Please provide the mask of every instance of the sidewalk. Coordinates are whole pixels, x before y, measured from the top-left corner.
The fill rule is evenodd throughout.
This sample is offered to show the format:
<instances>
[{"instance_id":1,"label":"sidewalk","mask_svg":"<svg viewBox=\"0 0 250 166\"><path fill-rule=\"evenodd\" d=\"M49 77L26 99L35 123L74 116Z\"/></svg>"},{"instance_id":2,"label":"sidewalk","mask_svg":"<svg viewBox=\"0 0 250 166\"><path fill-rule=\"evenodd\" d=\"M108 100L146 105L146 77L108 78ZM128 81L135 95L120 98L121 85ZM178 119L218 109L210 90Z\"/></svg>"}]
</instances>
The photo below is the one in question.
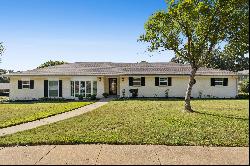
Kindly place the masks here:
<instances>
[{"instance_id":1,"label":"sidewalk","mask_svg":"<svg viewBox=\"0 0 250 166\"><path fill-rule=\"evenodd\" d=\"M6 135L15 133L21 131L32 129L40 126L45 125L63 120L80 115L88 112L93 110L106 104L111 100L114 98L104 98L100 100L99 101L89 105L79 108L78 109L63 113L46 118L30 122L25 123L18 125L0 129L0 137Z\"/></svg>"},{"instance_id":2,"label":"sidewalk","mask_svg":"<svg viewBox=\"0 0 250 166\"><path fill-rule=\"evenodd\" d=\"M249 147L212 147L190 146L175 146L153 145L52 145L46 146L34 146L4 147L0 147L0 165L13 164L36 164L40 165L47 164L67 164L96 165L103 164L101 165L128 164L142 165L148 164L153 165L193 165L197 164L208 165L238 165L249 165Z\"/></svg>"}]
</instances>

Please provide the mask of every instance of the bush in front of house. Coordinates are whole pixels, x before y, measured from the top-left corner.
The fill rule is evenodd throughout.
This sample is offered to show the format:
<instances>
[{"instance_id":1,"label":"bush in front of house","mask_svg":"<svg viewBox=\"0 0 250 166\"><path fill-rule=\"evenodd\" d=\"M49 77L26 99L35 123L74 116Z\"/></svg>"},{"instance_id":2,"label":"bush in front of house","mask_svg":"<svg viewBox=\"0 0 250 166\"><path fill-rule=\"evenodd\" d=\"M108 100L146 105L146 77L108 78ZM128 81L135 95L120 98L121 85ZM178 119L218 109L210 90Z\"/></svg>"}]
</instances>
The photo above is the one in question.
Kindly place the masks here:
<instances>
[{"instance_id":1,"label":"bush in front of house","mask_svg":"<svg viewBox=\"0 0 250 166\"><path fill-rule=\"evenodd\" d=\"M239 92L242 93L249 93L249 80L243 80L243 81L239 83Z\"/></svg>"},{"instance_id":2,"label":"bush in front of house","mask_svg":"<svg viewBox=\"0 0 250 166\"><path fill-rule=\"evenodd\" d=\"M94 94L90 96L90 100L96 100L96 94Z\"/></svg>"},{"instance_id":3,"label":"bush in front of house","mask_svg":"<svg viewBox=\"0 0 250 166\"><path fill-rule=\"evenodd\" d=\"M130 89L129 92L132 93L132 98L136 98L138 95L138 89Z\"/></svg>"},{"instance_id":4,"label":"bush in front of house","mask_svg":"<svg viewBox=\"0 0 250 166\"><path fill-rule=\"evenodd\" d=\"M104 93L102 94L104 98L107 98L108 97L108 93Z\"/></svg>"},{"instance_id":5,"label":"bush in front of house","mask_svg":"<svg viewBox=\"0 0 250 166\"><path fill-rule=\"evenodd\" d=\"M240 93L235 97L238 99L249 99L249 93Z\"/></svg>"},{"instance_id":6,"label":"bush in front of house","mask_svg":"<svg viewBox=\"0 0 250 166\"><path fill-rule=\"evenodd\" d=\"M82 95L78 95L78 99L81 100L83 100L84 96Z\"/></svg>"}]
</instances>

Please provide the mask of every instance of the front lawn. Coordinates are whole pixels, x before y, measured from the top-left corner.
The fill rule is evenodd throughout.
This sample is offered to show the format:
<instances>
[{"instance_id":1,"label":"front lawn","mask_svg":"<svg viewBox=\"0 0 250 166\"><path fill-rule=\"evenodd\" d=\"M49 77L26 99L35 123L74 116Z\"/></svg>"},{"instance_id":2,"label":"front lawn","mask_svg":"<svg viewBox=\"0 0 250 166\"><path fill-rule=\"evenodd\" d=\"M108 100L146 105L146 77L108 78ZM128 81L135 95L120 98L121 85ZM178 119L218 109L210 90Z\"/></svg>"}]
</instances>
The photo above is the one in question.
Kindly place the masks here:
<instances>
[{"instance_id":1,"label":"front lawn","mask_svg":"<svg viewBox=\"0 0 250 166\"><path fill-rule=\"evenodd\" d=\"M192 107L198 112L190 114L181 112L184 103L183 100L160 100L156 101L150 100L126 100L122 101L112 101L108 104L101 107L95 110L79 116L52 124L21 132L7 136L1 137L0 142L0 146L15 145L57 144L88 144L92 143L115 144L153 144L176 145L190 145L221 146L249 146L249 119L248 100L192 100Z\"/></svg>"},{"instance_id":2,"label":"front lawn","mask_svg":"<svg viewBox=\"0 0 250 166\"><path fill-rule=\"evenodd\" d=\"M4 103L0 104L0 128L2 128L19 124L26 122L33 121L39 119L40 119L54 115L72 110L86 105L90 104L90 102L22 102L18 102L14 103Z\"/></svg>"}]
</instances>

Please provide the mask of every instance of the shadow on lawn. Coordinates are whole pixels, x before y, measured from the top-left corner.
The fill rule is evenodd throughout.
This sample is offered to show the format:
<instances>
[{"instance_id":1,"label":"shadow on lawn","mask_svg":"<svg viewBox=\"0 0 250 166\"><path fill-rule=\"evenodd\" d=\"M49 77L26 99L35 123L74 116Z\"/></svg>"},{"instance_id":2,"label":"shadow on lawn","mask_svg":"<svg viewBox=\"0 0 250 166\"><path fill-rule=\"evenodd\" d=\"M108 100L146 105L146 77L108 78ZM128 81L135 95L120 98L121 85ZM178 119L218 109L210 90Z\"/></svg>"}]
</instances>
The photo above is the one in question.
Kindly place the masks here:
<instances>
[{"instance_id":1,"label":"shadow on lawn","mask_svg":"<svg viewBox=\"0 0 250 166\"><path fill-rule=\"evenodd\" d=\"M235 117L230 116L226 116L215 114L208 113L202 112L194 111L194 113L205 115L207 115L211 116L225 118L232 119L245 120L243 121L247 120L248 122L249 118Z\"/></svg>"},{"instance_id":2,"label":"shadow on lawn","mask_svg":"<svg viewBox=\"0 0 250 166\"><path fill-rule=\"evenodd\" d=\"M145 97L141 98L139 97L137 98L121 98L113 99L113 101L134 101L132 100L139 101L183 101L184 103L184 97L172 97L174 98L170 97L172 98L168 97L170 98L157 97L153 98L149 97ZM191 102L192 100L195 101L201 101L216 100L238 100L240 99L230 98L191 98Z\"/></svg>"}]
</instances>

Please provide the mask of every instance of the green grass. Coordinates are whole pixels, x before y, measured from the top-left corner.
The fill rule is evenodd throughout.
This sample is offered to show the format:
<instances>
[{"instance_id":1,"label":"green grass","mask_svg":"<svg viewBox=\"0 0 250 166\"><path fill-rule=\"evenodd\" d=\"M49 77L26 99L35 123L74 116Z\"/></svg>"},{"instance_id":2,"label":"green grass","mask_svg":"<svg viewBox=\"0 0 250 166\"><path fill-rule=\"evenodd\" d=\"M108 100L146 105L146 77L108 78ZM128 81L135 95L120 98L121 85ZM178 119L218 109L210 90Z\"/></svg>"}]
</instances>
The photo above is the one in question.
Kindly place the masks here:
<instances>
[{"instance_id":1,"label":"green grass","mask_svg":"<svg viewBox=\"0 0 250 166\"><path fill-rule=\"evenodd\" d=\"M123 101L112 101L108 104L101 107L91 112L69 119L52 124L21 132L12 135L1 137L0 142L0 146L19 145L57 144L77 144L81 143L86 144L92 143L115 144L152 144L177 145L228 146L249 146L249 119L248 100L192 100L192 107L198 112L190 114L181 112L184 102L181 100L154 101L150 100L127 100Z\"/></svg>"},{"instance_id":2,"label":"green grass","mask_svg":"<svg viewBox=\"0 0 250 166\"><path fill-rule=\"evenodd\" d=\"M54 115L65 112L90 104L90 102L17 102L15 103L4 103L0 104L0 128L8 127L26 122L33 121L39 119L40 119Z\"/></svg>"}]
</instances>

